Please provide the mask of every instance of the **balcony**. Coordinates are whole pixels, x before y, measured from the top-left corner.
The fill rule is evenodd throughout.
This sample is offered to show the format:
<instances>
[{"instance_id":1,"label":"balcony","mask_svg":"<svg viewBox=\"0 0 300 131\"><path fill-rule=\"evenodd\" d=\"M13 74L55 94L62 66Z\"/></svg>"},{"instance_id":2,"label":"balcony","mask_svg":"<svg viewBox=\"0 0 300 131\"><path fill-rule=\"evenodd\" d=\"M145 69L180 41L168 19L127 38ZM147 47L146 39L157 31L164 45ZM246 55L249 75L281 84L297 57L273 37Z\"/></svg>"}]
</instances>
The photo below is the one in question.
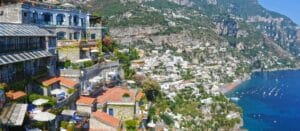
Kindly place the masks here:
<instances>
[{"instance_id":1,"label":"balcony","mask_svg":"<svg viewBox=\"0 0 300 131\"><path fill-rule=\"evenodd\" d=\"M70 93L65 92L64 91L65 95L64 97L58 96L57 96L53 98L57 100L57 103L54 108L61 108L67 105L71 105L72 103L76 104L75 103L78 98L79 94L77 90L75 92L68 94Z\"/></svg>"}]
</instances>

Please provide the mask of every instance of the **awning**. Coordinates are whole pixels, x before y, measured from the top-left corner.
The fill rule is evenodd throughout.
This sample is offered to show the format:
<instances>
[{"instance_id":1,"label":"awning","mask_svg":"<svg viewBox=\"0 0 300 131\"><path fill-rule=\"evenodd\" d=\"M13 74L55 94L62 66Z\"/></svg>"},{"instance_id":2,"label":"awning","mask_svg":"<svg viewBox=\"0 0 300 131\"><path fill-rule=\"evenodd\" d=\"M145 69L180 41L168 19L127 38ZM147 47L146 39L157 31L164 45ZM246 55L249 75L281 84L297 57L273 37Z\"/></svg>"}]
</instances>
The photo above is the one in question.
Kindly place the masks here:
<instances>
[{"instance_id":1,"label":"awning","mask_svg":"<svg viewBox=\"0 0 300 131\"><path fill-rule=\"evenodd\" d=\"M0 55L0 65L4 65L9 64L20 62L31 60L47 57L53 56L52 55L52 54L44 50L40 50L38 51L29 51L17 53L12 53Z\"/></svg>"},{"instance_id":2,"label":"awning","mask_svg":"<svg viewBox=\"0 0 300 131\"><path fill-rule=\"evenodd\" d=\"M61 114L64 115L68 116L72 116L77 112L75 110L63 110Z\"/></svg>"},{"instance_id":3,"label":"awning","mask_svg":"<svg viewBox=\"0 0 300 131\"><path fill-rule=\"evenodd\" d=\"M6 125L17 126L21 126L23 123L26 111L27 111L27 106L29 105L25 104L14 104L10 106L3 110L7 110L7 112L1 115L1 120L2 124Z\"/></svg>"}]
</instances>

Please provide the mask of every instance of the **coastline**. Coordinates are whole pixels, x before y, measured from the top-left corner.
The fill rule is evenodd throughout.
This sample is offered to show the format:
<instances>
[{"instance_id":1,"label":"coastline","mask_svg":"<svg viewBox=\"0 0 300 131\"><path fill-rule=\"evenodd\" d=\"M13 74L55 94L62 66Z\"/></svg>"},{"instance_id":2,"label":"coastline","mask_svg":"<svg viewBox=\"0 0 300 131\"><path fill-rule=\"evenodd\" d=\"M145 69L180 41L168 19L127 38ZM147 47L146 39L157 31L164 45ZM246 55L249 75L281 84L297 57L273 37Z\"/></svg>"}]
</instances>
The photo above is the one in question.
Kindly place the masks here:
<instances>
[{"instance_id":1,"label":"coastline","mask_svg":"<svg viewBox=\"0 0 300 131\"><path fill-rule=\"evenodd\" d=\"M257 72L261 72L263 71L259 69L255 69L251 71L252 72L239 78L233 82L225 84L224 86L220 88L220 91L224 94L225 94L235 89L241 84L246 81L250 79L252 74ZM277 68L262 70L265 72L281 71L296 70L300 70L300 67L297 67L293 68Z\"/></svg>"}]
</instances>

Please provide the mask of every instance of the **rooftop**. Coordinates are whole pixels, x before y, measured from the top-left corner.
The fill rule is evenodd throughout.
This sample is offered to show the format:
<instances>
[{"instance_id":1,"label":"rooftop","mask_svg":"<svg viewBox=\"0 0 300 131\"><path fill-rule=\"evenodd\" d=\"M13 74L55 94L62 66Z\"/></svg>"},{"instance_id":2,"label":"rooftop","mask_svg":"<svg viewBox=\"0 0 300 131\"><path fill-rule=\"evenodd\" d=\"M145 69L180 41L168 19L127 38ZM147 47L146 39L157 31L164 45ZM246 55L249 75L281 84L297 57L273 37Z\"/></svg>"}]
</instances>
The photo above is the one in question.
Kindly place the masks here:
<instances>
[{"instance_id":1,"label":"rooftop","mask_svg":"<svg viewBox=\"0 0 300 131\"><path fill-rule=\"evenodd\" d=\"M95 111L97 112L92 113L92 116L98 120L108 125L114 126L115 127L119 127L120 125L120 120L112 116L111 116L104 112L99 111Z\"/></svg>"},{"instance_id":2,"label":"rooftop","mask_svg":"<svg viewBox=\"0 0 300 131\"><path fill-rule=\"evenodd\" d=\"M20 24L4 23L0 23L0 36L55 36L55 34L53 34L46 30L34 25Z\"/></svg>"},{"instance_id":3,"label":"rooftop","mask_svg":"<svg viewBox=\"0 0 300 131\"><path fill-rule=\"evenodd\" d=\"M9 99L14 100L16 100L24 96L26 96L26 93L22 91L16 91L16 92L12 90L10 90L10 91L6 93L6 95Z\"/></svg>"},{"instance_id":4,"label":"rooftop","mask_svg":"<svg viewBox=\"0 0 300 131\"><path fill-rule=\"evenodd\" d=\"M129 94L131 102L132 101L136 100L135 99L135 94L134 90L131 90L127 88L117 87L113 87L115 88L110 88L105 91L102 95L97 98L97 103L104 104L107 102L124 102L123 99L124 101L123 95L125 94Z\"/></svg>"},{"instance_id":5,"label":"rooftop","mask_svg":"<svg viewBox=\"0 0 300 131\"><path fill-rule=\"evenodd\" d=\"M52 77L50 78L42 79L41 82L44 86L49 86L54 84L58 82L61 82L59 83L67 87L72 88L76 87L78 84L78 82L74 81L73 80L62 77Z\"/></svg>"},{"instance_id":6,"label":"rooftop","mask_svg":"<svg viewBox=\"0 0 300 131\"><path fill-rule=\"evenodd\" d=\"M80 98L78 99L76 103L79 104L85 104L90 105L94 103L96 99L94 98L88 97L80 96Z\"/></svg>"},{"instance_id":7,"label":"rooftop","mask_svg":"<svg viewBox=\"0 0 300 131\"><path fill-rule=\"evenodd\" d=\"M27 106L29 105L26 104L13 104L9 106L3 108L3 111L0 117L1 123L5 125L20 126L23 124L24 118L27 110Z\"/></svg>"}]
</instances>

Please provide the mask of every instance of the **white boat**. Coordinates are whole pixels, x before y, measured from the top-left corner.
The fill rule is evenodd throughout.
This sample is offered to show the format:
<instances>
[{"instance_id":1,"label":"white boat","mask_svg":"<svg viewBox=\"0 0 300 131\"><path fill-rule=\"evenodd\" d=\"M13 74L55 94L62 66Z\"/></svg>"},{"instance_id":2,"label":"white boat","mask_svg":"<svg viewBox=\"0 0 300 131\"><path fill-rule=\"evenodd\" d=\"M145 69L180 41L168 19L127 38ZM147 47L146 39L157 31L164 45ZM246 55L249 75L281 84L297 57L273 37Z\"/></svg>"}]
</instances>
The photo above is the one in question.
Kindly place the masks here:
<instances>
[{"instance_id":1,"label":"white boat","mask_svg":"<svg viewBox=\"0 0 300 131\"><path fill-rule=\"evenodd\" d=\"M239 98L237 97L230 97L230 100L235 101L239 101Z\"/></svg>"}]
</instances>

